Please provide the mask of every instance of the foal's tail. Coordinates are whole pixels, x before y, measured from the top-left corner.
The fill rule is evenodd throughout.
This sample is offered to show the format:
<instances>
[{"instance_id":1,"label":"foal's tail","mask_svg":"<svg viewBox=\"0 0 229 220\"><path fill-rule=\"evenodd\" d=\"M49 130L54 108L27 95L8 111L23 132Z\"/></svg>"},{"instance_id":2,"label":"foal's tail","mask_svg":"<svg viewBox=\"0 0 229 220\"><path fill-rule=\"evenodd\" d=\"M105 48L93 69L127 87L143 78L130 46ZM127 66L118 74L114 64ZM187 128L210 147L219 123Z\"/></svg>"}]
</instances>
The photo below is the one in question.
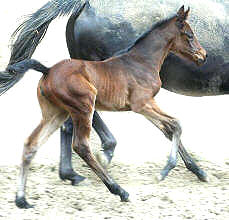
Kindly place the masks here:
<instances>
[{"instance_id":1,"label":"foal's tail","mask_svg":"<svg viewBox=\"0 0 229 220\"><path fill-rule=\"evenodd\" d=\"M45 75L47 75L50 69L42 64L38 61L34 59L26 59L22 61L8 66L6 70L10 73L16 73L17 75L24 76L24 75L28 70L32 69L42 73Z\"/></svg>"},{"instance_id":2,"label":"foal's tail","mask_svg":"<svg viewBox=\"0 0 229 220\"><path fill-rule=\"evenodd\" d=\"M25 72L29 70L29 69L33 69L37 71L41 72L46 75L49 71L49 68L45 67L44 65L33 59L25 59L23 61L9 65L8 66L5 71L0 72L0 95L1 95L7 91L7 90L13 86L24 76Z\"/></svg>"},{"instance_id":3,"label":"foal's tail","mask_svg":"<svg viewBox=\"0 0 229 220\"><path fill-rule=\"evenodd\" d=\"M34 13L28 16L25 20L15 31L12 35L11 57L8 66L4 72L0 72L0 95L1 95L14 85L22 78L24 74L13 72L7 71L7 69L10 69L10 65L20 62L26 59L30 59L39 43L41 42L45 35L50 23L59 16L64 16L68 15L73 11L76 17L80 15L86 4L89 4L88 0L51 0L38 10Z\"/></svg>"}]
</instances>

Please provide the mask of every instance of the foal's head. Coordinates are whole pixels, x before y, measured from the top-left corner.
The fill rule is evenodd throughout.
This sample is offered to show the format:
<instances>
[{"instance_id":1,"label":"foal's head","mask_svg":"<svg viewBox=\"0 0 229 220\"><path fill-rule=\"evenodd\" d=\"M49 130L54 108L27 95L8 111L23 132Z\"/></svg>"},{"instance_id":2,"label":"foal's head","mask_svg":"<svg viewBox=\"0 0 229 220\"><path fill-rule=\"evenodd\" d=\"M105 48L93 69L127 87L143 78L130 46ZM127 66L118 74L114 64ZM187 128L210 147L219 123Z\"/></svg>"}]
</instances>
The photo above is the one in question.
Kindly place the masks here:
<instances>
[{"instance_id":1,"label":"foal's head","mask_svg":"<svg viewBox=\"0 0 229 220\"><path fill-rule=\"evenodd\" d=\"M171 51L182 58L186 58L191 61L195 62L198 66L199 65L203 64L206 60L206 52L204 48L202 48L190 26L186 21L187 20L190 9L189 7L187 11L184 10L184 6L182 6L177 13L177 15L174 19L175 24L177 33L172 46Z\"/></svg>"}]
</instances>

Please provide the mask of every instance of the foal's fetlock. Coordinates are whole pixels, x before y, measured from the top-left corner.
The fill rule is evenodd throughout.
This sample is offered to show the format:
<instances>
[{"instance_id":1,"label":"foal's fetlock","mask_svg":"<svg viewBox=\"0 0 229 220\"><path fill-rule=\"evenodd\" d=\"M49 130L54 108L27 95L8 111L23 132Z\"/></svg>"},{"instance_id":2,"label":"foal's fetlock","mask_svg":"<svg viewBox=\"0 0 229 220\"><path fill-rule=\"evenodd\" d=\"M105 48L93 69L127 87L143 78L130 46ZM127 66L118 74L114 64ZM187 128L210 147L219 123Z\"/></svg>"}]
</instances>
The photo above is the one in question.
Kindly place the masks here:
<instances>
[{"instance_id":1,"label":"foal's fetlock","mask_svg":"<svg viewBox=\"0 0 229 220\"><path fill-rule=\"evenodd\" d=\"M168 160L166 165L163 169L163 171L162 169L159 175L158 174L157 181L159 182L165 179L168 175L171 170L176 167L177 163L177 160L172 158L168 158L170 159Z\"/></svg>"},{"instance_id":2,"label":"foal's fetlock","mask_svg":"<svg viewBox=\"0 0 229 220\"><path fill-rule=\"evenodd\" d=\"M199 167L193 162L189 162L191 163L185 163L186 166L188 170L189 170L195 174L198 178L200 181L205 182L209 182L209 179L206 173Z\"/></svg>"},{"instance_id":3,"label":"foal's fetlock","mask_svg":"<svg viewBox=\"0 0 229 220\"><path fill-rule=\"evenodd\" d=\"M182 128L179 121L177 119L173 119L172 121L174 128L174 133L178 135L179 136L180 136L182 132Z\"/></svg>"},{"instance_id":4,"label":"foal's fetlock","mask_svg":"<svg viewBox=\"0 0 229 220\"><path fill-rule=\"evenodd\" d=\"M59 175L60 179L64 181L66 180L70 180L72 185L77 185L81 182L86 179L86 178L76 173L73 169L68 169L70 170L59 171Z\"/></svg>"},{"instance_id":5,"label":"foal's fetlock","mask_svg":"<svg viewBox=\"0 0 229 220\"><path fill-rule=\"evenodd\" d=\"M18 208L25 209L33 208L34 206L29 204L26 200L25 197L20 197L16 196L15 203Z\"/></svg>"}]
</instances>

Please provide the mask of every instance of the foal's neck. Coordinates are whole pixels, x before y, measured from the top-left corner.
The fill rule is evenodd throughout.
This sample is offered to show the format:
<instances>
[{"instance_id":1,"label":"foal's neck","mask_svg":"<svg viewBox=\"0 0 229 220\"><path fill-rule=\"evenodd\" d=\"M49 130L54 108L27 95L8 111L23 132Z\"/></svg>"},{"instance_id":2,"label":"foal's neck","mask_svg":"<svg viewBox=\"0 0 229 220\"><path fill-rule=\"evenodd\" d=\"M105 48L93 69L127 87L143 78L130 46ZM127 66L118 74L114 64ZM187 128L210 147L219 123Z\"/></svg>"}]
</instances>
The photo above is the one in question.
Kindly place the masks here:
<instances>
[{"instance_id":1,"label":"foal's neck","mask_svg":"<svg viewBox=\"0 0 229 220\"><path fill-rule=\"evenodd\" d=\"M152 71L157 71L159 74L159 72L164 61L170 51L173 41L174 38L176 33L175 28L171 27L172 25L170 20L167 25L167 23L154 29L143 39L129 52L129 55L135 57L140 58L141 62L145 63L148 66L152 67Z\"/></svg>"}]
</instances>

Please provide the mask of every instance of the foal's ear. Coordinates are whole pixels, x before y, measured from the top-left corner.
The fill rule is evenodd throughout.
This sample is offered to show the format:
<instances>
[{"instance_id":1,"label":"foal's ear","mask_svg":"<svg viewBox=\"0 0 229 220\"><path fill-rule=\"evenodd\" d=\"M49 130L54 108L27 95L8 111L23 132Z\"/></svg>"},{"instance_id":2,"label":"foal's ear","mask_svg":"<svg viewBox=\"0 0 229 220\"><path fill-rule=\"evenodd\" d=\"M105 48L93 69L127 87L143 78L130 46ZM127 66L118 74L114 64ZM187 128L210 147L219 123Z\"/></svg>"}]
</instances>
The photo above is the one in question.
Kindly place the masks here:
<instances>
[{"instance_id":1,"label":"foal's ear","mask_svg":"<svg viewBox=\"0 0 229 220\"><path fill-rule=\"evenodd\" d=\"M184 10L184 5L178 10L177 15L177 23L180 28L184 27L183 26L184 21L188 18L189 13L190 9L190 8L189 6L187 11Z\"/></svg>"}]
</instances>

